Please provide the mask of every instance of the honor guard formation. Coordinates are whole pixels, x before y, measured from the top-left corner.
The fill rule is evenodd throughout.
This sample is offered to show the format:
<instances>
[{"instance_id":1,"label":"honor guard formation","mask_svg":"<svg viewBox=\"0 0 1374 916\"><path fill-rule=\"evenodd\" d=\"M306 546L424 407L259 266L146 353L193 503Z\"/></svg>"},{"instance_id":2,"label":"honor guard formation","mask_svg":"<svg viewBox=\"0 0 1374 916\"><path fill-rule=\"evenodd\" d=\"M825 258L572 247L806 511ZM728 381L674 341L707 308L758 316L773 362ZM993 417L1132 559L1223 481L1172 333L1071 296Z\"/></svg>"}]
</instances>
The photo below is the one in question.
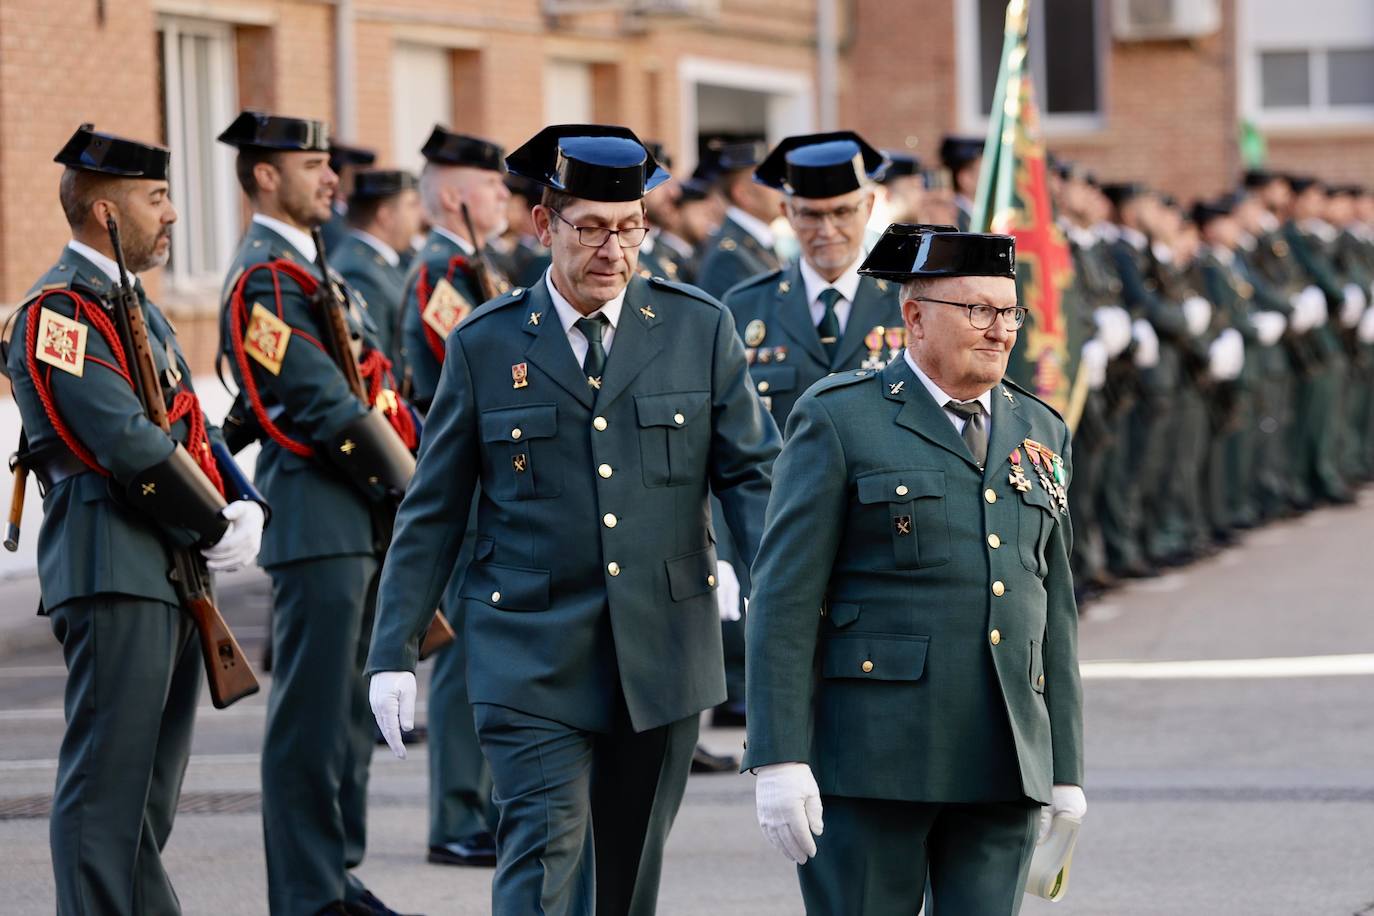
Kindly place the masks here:
<instances>
[{"instance_id":1,"label":"honor guard formation","mask_svg":"<svg viewBox=\"0 0 1374 916\"><path fill-rule=\"evenodd\" d=\"M25 430L15 460L19 487L32 471L44 495L38 554L43 606L67 664L66 717L51 815L51 858L60 914L177 914L181 908L161 856L170 838L203 680L216 708L258 691L256 676L215 604L214 574L257 563L271 580L270 685L260 763L268 912L288 916L396 914L361 881L373 749L428 742L429 824L415 829L415 855L437 865L490 868L494 914L654 914L669 834L692 772L753 773L762 834L798 867L800 907L813 914L1016 914L1026 891L1043 894L1041 857L1086 816L1077 624L1082 605L1121 583L1214 554L1266 522L1352 499L1374 470L1374 193L1305 176L1249 170L1226 193L1191 202L1052 159L1047 184L1072 270L1060 301L1075 397L1064 415L1038 396L1024 341L1038 331L1013 236L972 231L984 140L945 137L936 163L877 149L853 131L708 143L693 173L674 177L668 152L618 125L549 125L514 150L437 125L419 144L421 174L379 166L372 151L339 144L322 121L248 110L217 135L233 151L247 222L220 294L220 357L234 404L223 418L203 412L173 325L145 293L139 275L168 262L173 221L168 149L81 125L55 156L70 239L9 322L3 359ZM697 745L701 716L748 734L740 761ZM417 728L417 663L433 655L425 728Z\"/></svg>"}]
</instances>

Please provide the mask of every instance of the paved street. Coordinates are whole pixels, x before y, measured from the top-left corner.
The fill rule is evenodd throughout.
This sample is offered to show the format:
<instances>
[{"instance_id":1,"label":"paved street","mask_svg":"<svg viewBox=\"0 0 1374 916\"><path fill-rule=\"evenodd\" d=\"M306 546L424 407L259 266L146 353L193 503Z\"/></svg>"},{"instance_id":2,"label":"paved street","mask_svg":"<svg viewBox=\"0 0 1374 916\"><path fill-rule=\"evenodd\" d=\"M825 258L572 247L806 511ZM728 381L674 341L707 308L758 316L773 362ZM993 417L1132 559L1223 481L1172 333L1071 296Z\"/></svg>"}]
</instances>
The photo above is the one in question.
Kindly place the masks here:
<instances>
[{"instance_id":1,"label":"paved street","mask_svg":"<svg viewBox=\"0 0 1374 916\"><path fill-rule=\"evenodd\" d=\"M1081 629L1086 681L1089 813L1066 902L1053 906L1034 901L1022 912L1060 916L1374 914L1374 598L1371 593L1374 493L1357 510L1330 510L1252 534L1244 546L1188 570L1124 589L1090 609ZM0 583L0 730L0 915L53 912L44 815L62 728L60 654L31 613L37 584L23 579ZM168 862L188 915L265 913L265 883L258 814L257 757L266 693L225 711L203 710ZM765 845L752 819L752 778L694 777L668 853L660 912L668 916L692 914L800 914L793 870ZM485 914L490 873L424 865L425 756L422 748L404 763L379 750L373 772L370 853L361 874L384 900L418 913ZM260 653L266 581L254 573L226 582L221 600L252 658ZM710 731L706 739L716 749L739 748L741 732ZM1103 665L1107 662L1248 660L1251 664Z\"/></svg>"}]
</instances>

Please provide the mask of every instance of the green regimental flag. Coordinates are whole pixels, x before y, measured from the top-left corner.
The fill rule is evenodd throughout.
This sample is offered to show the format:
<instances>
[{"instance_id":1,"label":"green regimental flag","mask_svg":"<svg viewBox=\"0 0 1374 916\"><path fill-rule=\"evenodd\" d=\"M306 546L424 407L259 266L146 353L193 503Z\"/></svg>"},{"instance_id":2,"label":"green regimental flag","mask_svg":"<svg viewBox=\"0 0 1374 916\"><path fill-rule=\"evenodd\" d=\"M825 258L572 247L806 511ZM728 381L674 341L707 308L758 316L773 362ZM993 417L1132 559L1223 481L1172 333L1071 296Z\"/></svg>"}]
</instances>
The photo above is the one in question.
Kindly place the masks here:
<instances>
[{"instance_id":1,"label":"green regimental flag","mask_svg":"<svg viewBox=\"0 0 1374 916\"><path fill-rule=\"evenodd\" d=\"M1019 302L1029 310L1008 368L1008 376L1056 408L1075 426L1087 392L1086 379L1076 380L1077 348L1070 345L1064 295L1073 281L1073 265L1067 242L1056 224L1048 187L1045 149L1039 127L1039 116L1027 61L1029 0L1012 0L1008 4L1003 48L971 222L972 231L1007 234L1016 237L1017 282Z\"/></svg>"}]
</instances>

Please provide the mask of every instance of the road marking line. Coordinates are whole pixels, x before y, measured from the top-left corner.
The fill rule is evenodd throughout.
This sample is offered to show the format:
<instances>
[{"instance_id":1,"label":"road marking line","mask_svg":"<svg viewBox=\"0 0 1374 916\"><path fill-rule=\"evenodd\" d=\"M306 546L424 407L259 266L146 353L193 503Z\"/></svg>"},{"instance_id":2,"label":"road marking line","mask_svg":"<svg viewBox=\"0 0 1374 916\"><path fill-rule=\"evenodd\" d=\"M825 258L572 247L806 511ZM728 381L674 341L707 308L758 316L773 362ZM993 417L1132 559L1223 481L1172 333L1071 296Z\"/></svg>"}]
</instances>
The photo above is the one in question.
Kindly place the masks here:
<instances>
[{"instance_id":1,"label":"road marking line","mask_svg":"<svg viewBox=\"0 0 1374 916\"><path fill-rule=\"evenodd\" d=\"M1081 663L1080 669L1083 679L1102 680L1183 680L1198 679L1291 678L1374 675L1374 653L1366 654L1215 660L1170 661L1106 661Z\"/></svg>"}]
</instances>

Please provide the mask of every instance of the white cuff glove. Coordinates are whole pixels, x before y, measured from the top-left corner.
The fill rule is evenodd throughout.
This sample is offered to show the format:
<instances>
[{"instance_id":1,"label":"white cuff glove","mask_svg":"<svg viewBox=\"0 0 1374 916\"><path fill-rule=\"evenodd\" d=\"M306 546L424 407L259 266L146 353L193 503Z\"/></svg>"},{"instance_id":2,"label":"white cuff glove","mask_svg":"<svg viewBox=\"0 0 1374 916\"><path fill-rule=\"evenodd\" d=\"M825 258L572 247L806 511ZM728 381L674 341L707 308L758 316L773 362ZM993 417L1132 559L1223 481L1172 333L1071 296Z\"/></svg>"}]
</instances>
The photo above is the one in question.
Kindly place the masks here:
<instances>
[{"instance_id":1,"label":"white cuff glove","mask_svg":"<svg viewBox=\"0 0 1374 916\"><path fill-rule=\"evenodd\" d=\"M1270 311L1261 311L1251 314L1250 319L1256 330L1260 343L1264 346L1271 346L1278 342L1286 329L1288 322L1286 317L1281 313Z\"/></svg>"},{"instance_id":2,"label":"white cuff glove","mask_svg":"<svg viewBox=\"0 0 1374 916\"><path fill-rule=\"evenodd\" d=\"M809 765L802 763L781 763L760 767L757 772L756 789L757 819L764 835L771 845L797 864L803 864L817 853L814 837L823 833L822 804L818 788Z\"/></svg>"},{"instance_id":3,"label":"white cuff glove","mask_svg":"<svg viewBox=\"0 0 1374 916\"><path fill-rule=\"evenodd\" d=\"M1082 788L1078 786L1057 784L1052 787L1052 799L1051 804L1042 808L1038 841L1042 841L1047 837L1054 817L1060 814L1071 816L1081 821L1086 813L1086 800Z\"/></svg>"},{"instance_id":4,"label":"white cuff glove","mask_svg":"<svg viewBox=\"0 0 1374 916\"><path fill-rule=\"evenodd\" d=\"M1367 300L1364 290L1358 284L1348 283L1343 288L1343 301L1339 316L1342 327L1347 328L1353 328L1357 326L1365 310Z\"/></svg>"},{"instance_id":5,"label":"white cuff glove","mask_svg":"<svg viewBox=\"0 0 1374 916\"><path fill-rule=\"evenodd\" d=\"M718 560L716 570L716 586L715 595L720 621L737 621L741 619L740 606L740 584L731 564Z\"/></svg>"},{"instance_id":6,"label":"white cuff glove","mask_svg":"<svg viewBox=\"0 0 1374 916\"><path fill-rule=\"evenodd\" d=\"M397 758L405 759L407 755L401 732L413 730L417 692L416 678L412 672L389 671L372 674L369 690L369 702L379 728L389 747Z\"/></svg>"},{"instance_id":7,"label":"white cuff glove","mask_svg":"<svg viewBox=\"0 0 1374 916\"><path fill-rule=\"evenodd\" d=\"M1191 296L1184 300L1182 308L1189 333L1195 337L1202 335L1207 329L1212 319L1212 306L1210 302L1199 296Z\"/></svg>"},{"instance_id":8,"label":"white cuff glove","mask_svg":"<svg viewBox=\"0 0 1374 916\"><path fill-rule=\"evenodd\" d=\"M1328 308L1325 295L1317 286L1309 286L1304 288L1301 294L1307 302L1308 318L1308 329L1319 327L1327 323L1328 317Z\"/></svg>"},{"instance_id":9,"label":"white cuff glove","mask_svg":"<svg viewBox=\"0 0 1374 916\"><path fill-rule=\"evenodd\" d=\"M1368 309L1360 321L1357 330L1357 337L1360 342L1364 344L1374 344L1374 309Z\"/></svg>"},{"instance_id":10,"label":"white cuff glove","mask_svg":"<svg viewBox=\"0 0 1374 916\"><path fill-rule=\"evenodd\" d=\"M236 500L221 510L221 515L229 522L229 526L218 542L202 551L210 570L218 572L232 571L247 565L256 559L260 547L265 518L262 508L258 503L248 500Z\"/></svg>"},{"instance_id":11,"label":"white cuff glove","mask_svg":"<svg viewBox=\"0 0 1374 916\"><path fill-rule=\"evenodd\" d=\"M1220 381L1231 381L1239 377L1244 364L1244 339L1235 328L1225 328L1209 346L1209 375Z\"/></svg>"},{"instance_id":12,"label":"white cuff glove","mask_svg":"<svg viewBox=\"0 0 1374 916\"><path fill-rule=\"evenodd\" d=\"M1094 391L1099 390L1105 385L1109 358L1109 349L1102 340L1095 338L1087 341L1082 346L1080 358L1081 364L1080 371L1085 372L1089 389Z\"/></svg>"},{"instance_id":13,"label":"white cuff glove","mask_svg":"<svg viewBox=\"0 0 1374 916\"><path fill-rule=\"evenodd\" d=\"M1109 358L1117 356L1129 346L1131 341L1131 319L1128 312L1120 306L1101 306L1092 313L1097 332L1096 336L1105 346Z\"/></svg>"},{"instance_id":14,"label":"white cuff glove","mask_svg":"<svg viewBox=\"0 0 1374 916\"><path fill-rule=\"evenodd\" d=\"M1133 359L1135 366L1142 369L1152 368L1159 363L1159 343L1157 335L1151 324L1144 319L1136 319L1132 324L1132 334L1136 347Z\"/></svg>"}]
</instances>

